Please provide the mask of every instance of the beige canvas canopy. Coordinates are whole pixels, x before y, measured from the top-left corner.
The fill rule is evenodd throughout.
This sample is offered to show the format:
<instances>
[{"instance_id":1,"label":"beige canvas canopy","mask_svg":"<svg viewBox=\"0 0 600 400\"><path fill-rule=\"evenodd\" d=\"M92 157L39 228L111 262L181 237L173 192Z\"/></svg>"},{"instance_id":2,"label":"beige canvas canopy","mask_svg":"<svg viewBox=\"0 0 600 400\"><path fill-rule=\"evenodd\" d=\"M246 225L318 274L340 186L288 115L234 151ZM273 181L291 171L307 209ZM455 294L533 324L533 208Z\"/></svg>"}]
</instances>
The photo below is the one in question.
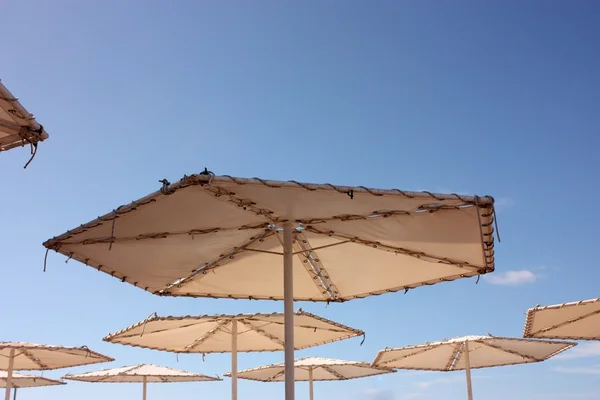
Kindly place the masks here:
<instances>
[{"instance_id":1,"label":"beige canvas canopy","mask_svg":"<svg viewBox=\"0 0 600 400\"><path fill-rule=\"evenodd\" d=\"M11 386L16 389L17 388L26 388L48 386L65 385L66 383L61 381L34 375L12 373L12 382ZM6 371L0 371L0 387L5 388L7 380L8 374Z\"/></svg>"},{"instance_id":2,"label":"beige canvas canopy","mask_svg":"<svg viewBox=\"0 0 600 400\"><path fill-rule=\"evenodd\" d=\"M285 334L283 313L264 314L212 315L173 317L175 316L160 317L156 315L104 338L107 342L178 353L213 353L232 352L232 398L237 398L237 352L284 351ZM300 310L294 316L295 349L302 349L359 336L364 336L364 332Z\"/></svg>"},{"instance_id":3,"label":"beige canvas canopy","mask_svg":"<svg viewBox=\"0 0 600 400\"><path fill-rule=\"evenodd\" d=\"M388 369L375 367L363 362L350 361L313 357L296 360L294 364L295 374L296 381L309 381L309 388L310 400L314 399L313 381L323 381L346 380L366 377L390 373L395 371ZM240 371L238 372L238 376L243 379L265 382L281 382L285 380L285 364L281 363ZM231 376L230 372L225 374L225 376Z\"/></svg>"},{"instance_id":4,"label":"beige canvas canopy","mask_svg":"<svg viewBox=\"0 0 600 400\"><path fill-rule=\"evenodd\" d=\"M600 298L576 302L572 302L549 306L538 306L528 310L523 337L557 339L586 340L600 340Z\"/></svg>"},{"instance_id":5,"label":"beige canvas canopy","mask_svg":"<svg viewBox=\"0 0 600 400\"><path fill-rule=\"evenodd\" d=\"M449 371L466 370L468 398L472 399L471 377L470 370L472 369L537 362L543 361L576 345L576 343L521 339L489 336L465 336L452 339L415 346L408 346L403 348L385 349L378 353L372 365L381 367L399 369L437 371Z\"/></svg>"},{"instance_id":6,"label":"beige canvas canopy","mask_svg":"<svg viewBox=\"0 0 600 400\"><path fill-rule=\"evenodd\" d=\"M86 347L71 347L48 345L44 345L21 342L0 342L0 370L7 371L5 396L5 400L10 400L10 390L12 386L12 376L14 370L50 370L91 364L114 361L115 360L96 352L92 351Z\"/></svg>"},{"instance_id":7,"label":"beige canvas canopy","mask_svg":"<svg viewBox=\"0 0 600 400\"><path fill-rule=\"evenodd\" d=\"M406 291L422 286L485 274L494 270L494 211L493 198L422 192L288 182L218 176L206 171L202 174L187 176L173 185L163 180L163 187L156 192L45 242L46 247L156 295L224 298L285 300L284 309L287 316L286 361L290 367L287 374L286 399L293 400L293 300L337 302L398 291Z\"/></svg>"},{"instance_id":8,"label":"beige canvas canopy","mask_svg":"<svg viewBox=\"0 0 600 400\"><path fill-rule=\"evenodd\" d=\"M0 152L27 145L31 145L32 159L36 151L38 143L48 138L48 135L42 126L36 121L34 116L23 107L15 96L0 82Z\"/></svg>"},{"instance_id":9,"label":"beige canvas canopy","mask_svg":"<svg viewBox=\"0 0 600 400\"><path fill-rule=\"evenodd\" d=\"M147 383L163 383L186 382L220 381L220 378L201 374L188 372L150 364L141 364L139 365L129 366L80 374L66 374L63 379L86 382L107 383L143 383L143 400L146 400L147 387Z\"/></svg>"}]
</instances>

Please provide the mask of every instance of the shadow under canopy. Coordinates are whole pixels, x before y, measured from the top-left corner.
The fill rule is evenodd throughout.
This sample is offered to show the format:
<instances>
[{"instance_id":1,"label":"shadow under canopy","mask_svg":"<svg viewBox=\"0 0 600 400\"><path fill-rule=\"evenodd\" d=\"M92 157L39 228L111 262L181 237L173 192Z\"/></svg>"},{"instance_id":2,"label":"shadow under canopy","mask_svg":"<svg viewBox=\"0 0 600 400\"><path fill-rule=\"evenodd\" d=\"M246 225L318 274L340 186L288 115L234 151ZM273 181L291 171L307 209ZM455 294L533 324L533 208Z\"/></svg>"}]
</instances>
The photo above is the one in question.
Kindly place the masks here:
<instances>
[{"instance_id":1,"label":"shadow under canopy","mask_svg":"<svg viewBox=\"0 0 600 400\"><path fill-rule=\"evenodd\" d=\"M286 335L285 361L289 368L286 374L286 400L294 399L293 301L340 302L485 274L494 271L494 200L490 197L468 196L342 186L216 176L207 170L200 174L185 177L174 185L164 180L160 190L48 241L44 246L156 295L219 298L284 300Z\"/></svg>"}]
</instances>

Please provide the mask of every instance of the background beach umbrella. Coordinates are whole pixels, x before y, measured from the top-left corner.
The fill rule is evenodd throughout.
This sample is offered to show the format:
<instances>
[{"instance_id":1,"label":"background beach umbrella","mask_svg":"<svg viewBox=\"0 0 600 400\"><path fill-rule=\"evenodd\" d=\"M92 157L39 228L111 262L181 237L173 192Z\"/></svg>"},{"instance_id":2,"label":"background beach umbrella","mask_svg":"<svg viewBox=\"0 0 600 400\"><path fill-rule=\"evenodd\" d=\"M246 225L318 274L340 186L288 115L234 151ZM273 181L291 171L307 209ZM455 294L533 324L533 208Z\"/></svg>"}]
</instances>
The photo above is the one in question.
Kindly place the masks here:
<instances>
[{"instance_id":1,"label":"background beach umbrella","mask_svg":"<svg viewBox=\"0 0 600 400\"><path fill-rule=\"evenodd\" d=\"M309 396L310 400L314 399L313 381L325 381L346 380L366 377L390 373L395 371L389 369L379 368L364 362L349 361L323 358L313 357L296 360L294 364L295 376L296 381L309 381ZM285 364L281 363L240 371L238 373L239 378L263 382L281 382L285 380ZM225 374L225 376L231 376L230 372Z\"/></svg>"},{"instance_id":2,"label":"background beach umbrella","mask_svg":"<svg viewBox=\"0 0 600 400\"><path fill-rule=\"evenodd\" d=\"M468 398L472 400L471 369L538 362L545 360L576 345L575 343L534 340L488 336L465 336L452 339L420 345L400 348L381 350L371 365L388 368L414 370L441 371L449 371L466 370Z\"/></svg>"},{"instance_id":3,"label":"background beach umbrella","mask_svg":"<svg viewBox=\"0 0 600 400\"><path fill-rule=\"evenodd\" d=\"M172 185L164 179L161 190L45 242L46 247L156 295L223 298L284 300L286 335L285 361L289 368L286 374L286 400L293 400L294 369L293 300L340 302L485 274L494 270L494 210L492 197L465 196L341 186L286 182L217 176L206 170L203 174L188 176Z\"/></svg>"},{"instance_id":4,"label":"background beach umbrella","mask_svg":"<svg viewBox=\"0 0 600 400\"><path fill-rule=\"evenodd\" d=\"M48 386L64 385L67 383L60 381L34 375L29 375L12 373L12 384L11 384L14 393L13 400L16 400L18 388L26 388ZM0 371L0 387L5 388L6 386L8 375L7 371Z\"/></svg>"},{"instance_id":5,"label":"background beach umbrella","mask_svg":"<svg viewBox=\"0 0 600 400\"><path fill-rule=\"evenodd\" d=\"M15 96L0 82L0 152L21 146L30 145L31 149L32 159L36 152L38 143L48 138L48 135L42 126L36 121L34 116L23 107ZM30 163L28 162L25 167Z\"/></svg>"},{"instance_id":6,"label":"background beach umbrella","mask_svg":"<svg viewBox=\"0 0 600 400\"><path fill-rule=\"evenodd\" d=\"M143 383L143 400L146 400L147 388L147 383L159 383L192 382L220 381L220 378L201 374L188 372L150 364L142 364L138 365L130 366L80 374L66 374L63 379L86 382L105 383Z\"/></svg>"},{"instance_id":7,"label":"background beach umbrella","mask_svg":"<svg viewBox=\"0 0 600 400\"><path fill-rule=\"evenodd\" d=\"M527 311L526 320L523 337L557 339L588 340L600 340L600 298L593 299L548 306L538 306Z\"/></svg>"},{"instance_id":8,"label":"background beach umbrella","mask_svg":"<svg viewBox=\"0 0 600 400\"><path fill-rule=\"evenodd\" d=\"M41 376L12 373L12 388L25 388L46 386L65 385L66 383L61 381L47 378ZM0 387L5 388L8 374L7 371L0 371Z\"/></svg>"},{"instance_id":9,"label":"background beach umbrella","mask_svg":"<svg viewBox=\"0 0 600 400\"><path fill-rule=\"evenodd\" d=\"M154 315L145 320L104 338L108 342L176 353L215 353L232 352L232 398L237 399L237 352L259 352L284 350L284 315L280 313L263 314L213 315L172 317L161 317ZM364 332L300 310L294 316L295 349L303 349L363 335Z\"/></svg>"},{"instance_id":10,"label":"background beach umbrella","mask_svg":"<svg viewBox=\"0 0 600 400\"><path fill-rule=\"evenodd\" d=\"M10 390L12 387L12 375L14 370L51 370L113 361L115 360L96 352L92 351L86 347L71 347L48 345L44 345L21 342L0 342L0 370L7 371L5 395L5 400L10 400Z\"/></svg>"}]
</instances>

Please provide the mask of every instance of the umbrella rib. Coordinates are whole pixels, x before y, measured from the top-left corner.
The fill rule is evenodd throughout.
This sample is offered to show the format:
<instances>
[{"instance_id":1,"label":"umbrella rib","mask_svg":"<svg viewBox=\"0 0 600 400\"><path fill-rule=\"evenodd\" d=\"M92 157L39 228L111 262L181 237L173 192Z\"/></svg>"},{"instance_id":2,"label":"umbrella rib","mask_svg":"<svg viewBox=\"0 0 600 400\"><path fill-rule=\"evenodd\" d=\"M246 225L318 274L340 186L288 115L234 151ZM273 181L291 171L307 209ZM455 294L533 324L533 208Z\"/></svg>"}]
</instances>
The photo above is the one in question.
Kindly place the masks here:
<instances>
[{"instance_id":1,"label":"umbrella rib","mask_svg":"<svg viewBox=\"0 0 600 400\"><path fill-rule=\"evenodd\" d=\"M399 357L393 358L389 360L379 362L378 364L381 365L389 364L395 362L400 361L409 357L415 356L431 350L437 349L438 346L428 346L430 347L426 347L418 349L408 354L403 355Z\"/></svg>"},{"instance_id":2,"label":"umbrella rib","mask_svg":"<svg viewBox=\"0 0 600 400\"><path fill-rule=\"evenodd\" d=\"M348 332L348 329L338 328L340 329L332 328L327 328L319 327L308 325L295 325L296 328L315 329L321 330L322 331L326 331L340 333ZM274 321L268 321L268 324L284 325L284 322ZM250 321L267 322L259 319L253 318L246 318L246 320Z\"/></svg>"},{"instance_id":3,"label":"umbrella rib","mask_svg":"<svg viewBox=\"0 0 600 400\"><path fill-rule=\"evenodd\" d=\"M145 332L144 335L145 336L163 332L170 332L181 329L184 329L198 325L201 325L207 323L216 322L216 318L211 320L202 320L192 323L182 325L172 328L168 328L158 329L151 332ZM107 337L111 339L106 341L112 342L113 337L114 338L118 339L136 337L142 336L137 332L132 333L126 333L110 335Z\"/></svg>"},{"instance_id":4,"label":"umbrella rib","mask_svg":"<svg viewBox=\"0 0 600 400\"><path fill-rule=\"evenodd\" d=\"M213 271L218 268L224 265L236 255L246 250L246 248L263 239L263 240L275 234L274 230L268 229L258 235L254 236L245 242L226 253L220 256L216 259L197 268L191 274L184 278L181 278L167 285L167 287L157 292L157 294L164 295L168 295L171 290L175 288L179 288L198 278L200 278L209 271Z\"/></svg>"},{"instance_id":5,"label":"umbrella rib","mask_svg":"<svg viewBox=\"0 0 600 400\"><path fill-rule=\"evenodd\" d=\"M386 218L403 217L408 217L425 213L432 213L442 211L460 211L468 209L470 207L465 207L445 205L439 205L438 207L418 208L410 211L404 210L380 210L365 214L350 214L340 215L324 218L305 218L296 221L308 225L326 223L332 221L336 221L343 222L361 220L374 220Z\"/></svg>"},{"instance_id":6,"label":"umbrella rib","mask_svg":"<svg viewBox=\"0 0 600 400\"><path fill-rule=\"evenodd\" d=\"M264 336L277 344L281 346L284 346L284 342L276 337L272 335L260 328L248 323L248 322L243 320L239 320L238 322L252 330Z\"/></svg>"},{"instance_id":7,"label":"umbrella rib","mask_svg":"<svg viewBox=\"0 0 600 400\"><path fill-rule=\"evenodd\" d=\"M300 232L295 232L295 236L294 247L298 256L310 277L313 282L325 299L334 301L342 296L335 284L331 281L330 276L326 269L321 262L320 259L312 247L304 234Z\"/></svg>"},{"instance_id":8,"label":"umbrella rib","mask_svg":"<svg viewBox=\"0 0 600 400\"><path fill-rule=\"evenodd\" d=\"M324 365L320 365L319 367L323 368L323 369L331 374L340 380L346 380L347 378L333 369L328 366Z\"/></svg>"},{"instance_id":9,"label":"umbrella rib","mask_svg":"<svg viewBox=\"0 0 600 400\"><path fill-rule=\"evenodd\" d=\"M40 360L34 356L27 350L23 350L23 355L32 361L40 367L44 369L48 369L49 367Z\"/></svg>"},{"instance_id":10,"label":"umbrella rib","mask_svg":"<svg viewBox=\"0 0 600 400\"><path fill-rule=\"evenodd\" d=\"M441 263L468 270L478 271L485 268L468 263L441 257L430 254L424 252L416 251L404 248L386 245L379 242L368 240L338 232L320 230L315 228L312 226L308 226L304 229L312 233L334 237L343 240L349 240L350 242L359 244L383 251L391 252L396 254L400 254L416 258L425 261L436 263Z\"/></svg>"},{"instance_id":11,"label":"umbrella rib","mask_svg":"<svg viewBox=\"0 0 600 400\"><path fill-rule=\"evenodd\" d=\"M108 243L119 243L135 241L153 240L186 235L191 237L220 232L235 231L259 229L267 229L270 223L266 222L255 225L249 225L233 228L211 228L193 229L185 231L175 231L171 232L167 231L163 232L154 232L139 234L134 236L114 237L102 237L88 238L80 240L59 242L62 245L86 245Z\"/></svg>"},{"instance_id":12,"label":"umbrella rib","mask_svg":"<svg viewBox=\"0 0 600 400\"><path fill-rule=\"evenodd\" d=\"M285 371L285 370L282 369L282 370L278 372L265 380L268 382L269 381L273 381L283 375L284 375Z\"/></svg>"},{"instance_id":13,"label":"umbrella rib","mask_svg":"<svg viewBox=\"0 0 600 400\"><path fill-rule=\"evenodd\" d=\"M445 370L450 371L452 370L458 361L462 353L461 351L464 345L465 344L459 342L454 346L454 350L446 366Z\"/></svg>"},{"instance_id":14,"label":"umbrella rib","mask_svg":"<svg viewBox=\"0 0 600 400\"><path fill-rule=\"evenodd\" d=\"M184 348L184 352L188 352L192 350L197 346L201 344L214 335L225 325L232 321L228 319L226 320L220 321L216 326L208 331L200 337L196 339L193 343L189 345Z\"/></svg>"},{"instance_id":15,"label":"umbrella rib","mask_svg":"<svg viewBox=\"0 0 600 400\"><path fill-rule=\"evenodd\" d=\"M483 341L473 341L483 345L488 346L497 350L499 350L509 354L519 356L534 362L540 362L544 360L542 359L538 359L534 357L520 353L516 351L508 349L503 348L494 344L485 342Z\"/></svg>"},{"instance_id":16,"label":"umbrella rib","mask_svg":"<svg viewBox=\"0 0 600 400\"><path fill-rule=\"evenodd\" d=\"M274 215L271 210L261 207L251 200L237 197L235 193L215 184L204 185L203 189L208 192L213 194L218 200L231 204L243 210L251 212L266 219L271 223L280 222L280 218Z\"/></svg>"},{"instance_id":17,"label":"umbrella rib","mask_svg":"<svg viewBox=\"0 0 600 400\"><path fill-rule=\"evenodd\" d=\"M531 333L532 336L539 333L544 333L564 326L581 320L595 315L600 314L600 310L596 310L578 317L574 318L568 320L551 326Z\"/></svg>"}]
</instances>

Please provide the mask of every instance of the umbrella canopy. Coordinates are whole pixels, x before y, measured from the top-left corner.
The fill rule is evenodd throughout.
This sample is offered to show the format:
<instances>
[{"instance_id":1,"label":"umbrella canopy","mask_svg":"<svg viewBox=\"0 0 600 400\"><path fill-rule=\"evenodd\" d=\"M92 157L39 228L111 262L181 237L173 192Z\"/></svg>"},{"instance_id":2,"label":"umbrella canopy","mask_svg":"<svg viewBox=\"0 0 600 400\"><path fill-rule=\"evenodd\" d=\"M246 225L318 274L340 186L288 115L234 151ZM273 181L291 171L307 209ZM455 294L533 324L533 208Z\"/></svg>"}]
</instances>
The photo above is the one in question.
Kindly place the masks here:
<instances>
[{"instance_id":1,"label":"umbrella canopy","mask_svg":"<svg viewBox=\"0 0 600 400\"><path fill-rule=\"evenodd\" d=\"M87 382L124 383L142 383L145 381L151 383L197 382L202 381L218 381L222 379L197 373L192 373L185 371L149 364L141 364L139 365L129 366L86 373L78 374L66 374L63 379Z\"/></svg>"},{"instance_id":2,"label":"umbrella canopy","mask_svg":"<svg viewBox=\"0 0 600 400\"><path fill-rule=\"evenodd\" d=\"M49 345L45 345L21 342L0 342L0 370L50 370L114 361L114 359L93 351L86 347L72 347Z\"/></svg>"},{"instance_id":3,"label":"umbrella canopy","mask_svg":"<svg viewBox=\"0 0 600 400\"><path fill-rule=\"evenodd\" d=\"M12 373L12 388L26 388L46 386L65 385L66 383L61 381L33 375L18 374ZM0 387L5 388L8 374L6 371L0 371Z\"/></svg>"},{"instance_id":4,"label":"umbrella canopy","mask_svg":"<svg viewBox=\"0 0 600 400\"><path fill-rule=\"evenodd\" d=\"M231 315L171 316L161 317L154 315L129 327L105 337L104 341L145 348L180 353L213 353L232 352L235 345L238 352L284 351L284 313L272 313L270 314L245 314ZM302 349L364 335L363 331L299 310L294 317L295 349ZM233 334L233 324L237 324L237 334Z\"/></svg>"},{"instance_id":5,"label":"umbrella canopy","mask_svg":"<svg viewBox=\"0 0 600 400\"><path fill-rule=\"evenodd\" d=\"M104 338L108 342L178 353L211 353L232 352L232 398L237 399L237 352L256 352L285 350L284 313L264 314L213 315L172 317L161 317L154 315L145 320ZM359 336L364 336L364 332L300 310L294 316L295 349L302 349Z\"/></svg>"},{"instance_id":6,"label":"umbrella canopy","mask_svg":"<svg viewBox=\"0 0 600 400\"><path fill-rule=\"evenodd\" d=\"M23 107L15 96L0 82L0 152L29 144L34 147L40 142L48 138L48 135L40 124L35 120L34 116Z\"/></svg>"},{"instance_id":7,"label":"umbrella canopy","mask_svg":"<svg viewBox=\"0 0 600 400\"><path fill-rule=\"evenodd\" d=\"M293 221L293 287L295 300L336 302L401 290L487 273L494 270L493 241L493 198L475 197L336 186L237 178L201 174L187 177L159 191L45 242L46 247L155 294L178 296L253 299L283 299L283 221Z\"/></svg>"},{"instance_id":8,"label":"umbrella canopy","mask_svg":"<svg viewBox=\"0 0 600 400\"><path fill-rule=\"evenodd\" d=\"M114 359L93 351L84 346L82 347L72 347L48 345L44 345L21 342L0 342L0 370L7 371L5 395L5 400L10 400L10 391L12 387L12 380L13 370L50 370L91 364L114 361Z\"/></svg>"},{"instance_id":9,"label":"umbrella canopy","mask_svg":"<svg viewBox=\"0 0 600 400\"><path fill-rule=\"evenodd\" d=\"M310 399L313 400L313 381L323 381L346 380L366 377L390 373L395 371L383 368L375 367L363 362L349 361L314 357L296 360L294 364L295 374L296 381L309 381L310 385ZM243 379L265 382L281 382L285 380L285 364L281 363L240 371L238 372L238 376ZM232 374L226 373L225 376L229 376Z\"/></svg>"},{"instance_id":10,"label":"umbrella canopy","mask_svg":"<svg viewBox=\"0 0 600 400\"><path fill-rule=\"evenodd\" d=\"M523 337L534 338L563 339L582 340L600 340L600 298L576 302L572 302L549 306L537 307L528 310L526 320Z\"/></svg>"},{"instance_id":11,"label":"umbrella canopy","mask_svg":"<svg viewBox=\"0 0 600 400\"><path fill-rule=\"evenodd\" d=\"M294 364L295 372L295 377L297 381L309 381L311 378L308 373L312 371L312 381L323 381L346 380L390 373L396 372L390 369L376 367L364 362L351 361L314 357L297 359ZM265 382L281 382L285 380L285 376L284 364L280 363L241 371L238 372L238 376L243 379ZM230 373L226 373L225 376L230 376Z\"/></svg>"},{"instance_id":12,"label":"umbrella canopy","mask_svg":"<svg viewBox=\"0 0 600 400\"><path fill-rule=\"evenodd\" d=\"M466 370L469 399L472 397L470 369L538 362L545 360L576 345L576 343L534 340L488 336L466 336L442 341L407 347L381 350L371 365L388 368L413 370L448 371Z\"/></svg>"},{"instance_id":13,"label":"umbrella canopy","mask_svg":"<svg viewBox=\"0 0 600 400\"><path fill-rule=\"evenodd\" d=\"M287 326L285 360L288 365L286 399L293 400L293 300L338 302L486 274L494 270L494 200L490 197L450 195L354 187L287 182L217 176L206 170L202 174L187 176L173 185L164 179L161 190L45 242L46 247L156 295L225 298L283 300Z\"/></svg>"},{"instance_id":14,"label":"umbrella canopy","mask_svg":"<svg viewBox=\"0 0 600 400\"><path fill-rule=\"evenodd\" d=\"M218 381L222 380L220 378L201 374L188 372L150 364L139 364L141 365L128 366L124 367L80 374L66 374L63 379L87 382L106 383L143 383L143 399L146 400L147 383L162 383L185 382Z\"/></svg>"}]
</instances>

